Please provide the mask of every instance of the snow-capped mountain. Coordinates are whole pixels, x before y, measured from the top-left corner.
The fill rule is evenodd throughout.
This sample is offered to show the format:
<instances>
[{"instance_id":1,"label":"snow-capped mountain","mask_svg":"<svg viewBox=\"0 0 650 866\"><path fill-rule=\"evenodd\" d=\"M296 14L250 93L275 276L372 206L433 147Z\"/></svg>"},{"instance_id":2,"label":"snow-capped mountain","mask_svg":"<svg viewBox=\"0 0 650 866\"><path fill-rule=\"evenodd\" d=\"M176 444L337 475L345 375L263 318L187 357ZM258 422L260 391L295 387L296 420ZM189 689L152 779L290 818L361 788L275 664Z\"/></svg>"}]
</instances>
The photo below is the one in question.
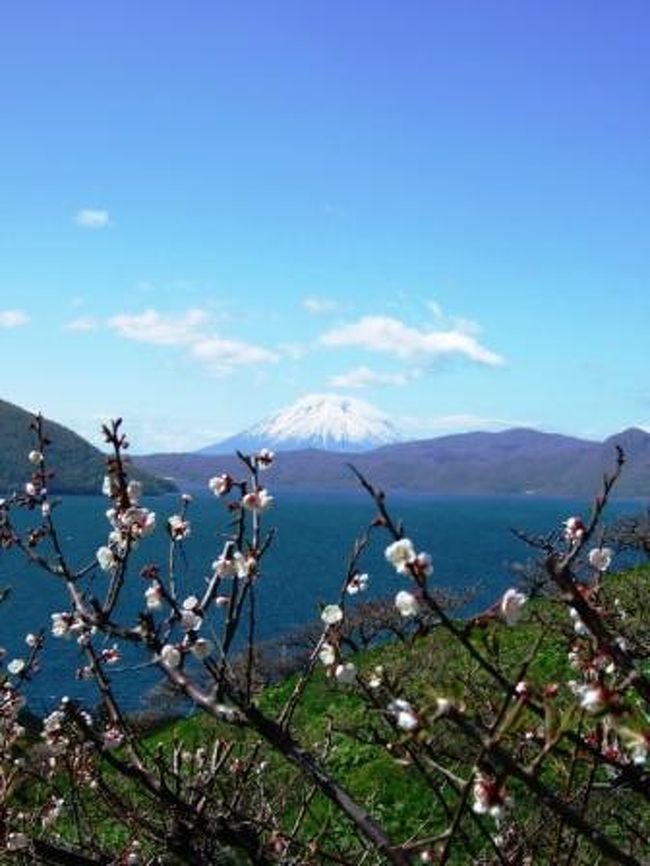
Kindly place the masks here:
<instances>
[{"instance_id":1,"label":"snow-capped mountain","mask_svg":"<svg viewBox=\"0 0 650 866\"><path fill-rule=\"evenodd\" d=\"M220 442L201 449L198 453L207 454L229 453L236 449L250 452L266 446L274 450L292 450L315 448L333 451L358 452L400 441L402 437L390 420L374 406L362 400L334 394L310 394L241 433Z\"/></svg>"}]
</instances>

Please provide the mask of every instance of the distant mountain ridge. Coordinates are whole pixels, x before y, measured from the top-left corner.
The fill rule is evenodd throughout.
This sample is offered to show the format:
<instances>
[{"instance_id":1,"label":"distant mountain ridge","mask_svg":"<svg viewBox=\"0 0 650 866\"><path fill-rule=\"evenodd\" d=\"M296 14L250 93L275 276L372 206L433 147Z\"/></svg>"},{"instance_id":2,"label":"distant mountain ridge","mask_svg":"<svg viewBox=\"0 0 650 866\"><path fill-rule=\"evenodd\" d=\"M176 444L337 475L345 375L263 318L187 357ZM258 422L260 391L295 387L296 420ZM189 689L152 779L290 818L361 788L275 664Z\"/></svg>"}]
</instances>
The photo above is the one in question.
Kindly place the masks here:
<instances>
[{"instance_id":1,"label":"distant mountain ridge","mask_svg":"<svg viewBox=\"0 0 650 866\"><path fill-rule=\"evenodd\" d=\"M445 495L466 495L523 494L545 496L591 496L597 492L604 472L614 466L616 445L621 445L626 455L626 465L616 491L617 495L650 497L650 433L632 427L599 442L522 428L498 432L473 432L387 445L366 452L353 454L311 449L280 453L268 481L276 488L315 490L353 490L357 484L347 464L351 462L375 484L386 490ZM140 457L135 461L146 470L174 478L180 487L205 488L208 477L222 471L239 474L240 469L233 455L163 454Z\"/></svg>"},{"instance_id":2,"label":"distant mountain ridge","mask_svg":"<svg viewBox=\"0 0 650 866\"><path fill-rule=\"evenodd\" d=\"M103 453L77 434L62 425L46 419L45 424L46 434L52 443L48 450L48 466L56 472L48 488L55 493L100 494L106 469L105 459ZM27 454L37 446L30 426L33 414L9 402L0 400L0 495L21 489L33 472L33 467L28 463ZM174 482L150 475L146 470L136 469L133 475L143 482L145 494L159 494L176 490Z\"/></svg>"},{"instance_id":3,"label":"distant mountain ridge","mask_svg":"<svg viewBox=\"0 0 650 866\"><path fill-rule=\"evenodd\" d=\"M309 394L252 427L222 441L200 449L197 454L227 454L237 450L252 452L264 447L278 451L297 450L312 448L343 452L358 452L399 441L403 438L395 425L373 405L359 399L326 393L322 394Z\"/></svg>"}]
</instances>

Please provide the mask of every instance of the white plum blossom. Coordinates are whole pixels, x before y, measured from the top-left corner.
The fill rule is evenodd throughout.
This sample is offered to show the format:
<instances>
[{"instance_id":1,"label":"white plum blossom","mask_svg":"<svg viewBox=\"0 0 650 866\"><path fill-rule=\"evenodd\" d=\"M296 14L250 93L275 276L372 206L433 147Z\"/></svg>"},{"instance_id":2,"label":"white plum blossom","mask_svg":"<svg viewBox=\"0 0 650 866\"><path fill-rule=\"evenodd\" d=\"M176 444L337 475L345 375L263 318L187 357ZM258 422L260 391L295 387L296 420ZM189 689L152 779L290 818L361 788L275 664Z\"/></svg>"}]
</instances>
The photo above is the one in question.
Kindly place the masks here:
<instances>
[{"instance_id":1,"label":"white plum blossom","mask_svg":"<svg viewBox=\"0 0 650 866\"><path fill-rule=\"evenodd\" d=\"M638 766L645 764L648 756L649 745L647 739L632 746L630 750L630 756L633 763Z\"/></svg>"},{"instance_id":2,"label":"white plum blossom","mask_svg":"<svg viewBox=\"0 0 650 866\"><path fill-rule=\"evenodd\" d=\"M217 560L213 562L212 567L216 575L223 578L236 577L243 580L254 576L257 570L257 561L254 556L249 554L245 556L239 551L234 551L230 557L222 555Z\"/></svg>"},{"instance_id":3,"label":"white plum blossom","mask_svg":"<svg viewBox=\"0 0 650 866\"><path fill-rule=\"evenodd\" d=\"M606 706L606 694L602 686L598 685L594 685L580 684L575 687L574 691L579 700L580 707L588 712L595 713Z\"/></svg>"},{"instance_id":4,"label":"white plum blossom","mask_svg":"<svg viewBox=\"0 0 650 866\"><path fill-rule=\"evenodd\" d=\"M62 709L52 711L43 721L43 729L42 734L43 738L47 740L47 737L56 734L61 730L65 720L65 711Z\"/></svg>"},{"instance_id":5,"label":"white plum blossom","mask_svg":"<svg viewBox=\"0 0 650 866\"><path fill-rule=\"evenodd\" d=\"M194 657L201 661L208 657L213 652L214 648L213 642L205 638L198 638L195 642L190 645L190 650Z\"/></svg>"},{"instance_id":6,"label":"white plum blossom","mask_svg":"<svg viewBox=\"0 0 650 866\"><path fill-rule=\"evenodd\" d=\"M28 496L33 497L37 495L36 487L33 482L27 482L24 487L25 491Z\"/></svg>"},{"instance_id":7,"label":"white plum blossom","mask_svg":"<svg viewBox=\"0 0 650 866\"><path fill-rule=\"evenodd\" d=\"M504 807L510 803L510 798L506 796L504 788L498 786L495 780L479 772L476 777L473 784L473 791L474 801L472 807L473 811L478 814L487 814L496 819L498 819L502 814Z\"/></svg>"},{"instance_id":8,"label":"white plum blossom","mask_svg":"<svg viewBox=\"0 0 650 866\"><path fill-rule=\"evenodd\" d=\"M199 604L199 598L195 595L190 595L183 600L182 607L185 610L194 610Z\"/></svg>"},{"instance_id":9,"label":"white plum blossom","mask_svg":"<svg viewBox=\"0 0 650 866\"><path fill-rule=\"evenodd\" d=\"M19 658L14 658L7 666L7 670L9 674L14 675L19 675L24 671L26 667L26 663L23 659Z\"/></svg>"},{"instance_id":10,"label":"white plum blossom","mask_svg":"<svg viewBox=\"0 0 650 866\"><path fill-rule=\"evenodd\" d=\"M275 456L274 452L266 448L262 448L254 457L254 461L257 468L263 470L270 468L274 460Z\"/></svg>"},{"instance_id":11,"label":"white plum blossom","mask_svg":"<svg viewBox=\"0 0 650 866\"><path fill-rule=\"evenodd\" d=\"M51 614L52 625L51 628L53 636L59 638L67 638L70 636L72 628L75 623L75 617L71 614L67 612L60 612Z\"/></svg>"},{"instance_id":12,"label":"white plum blossom","mask_svg":"<svg viewBox=\"0 0 650 866\"><path fill-rule=\"evenodd\" d=\"M114 726L112 726L105 729L103 735L103 744L105 749L114 749L119 747L124 741L124 734L120 729Z\"/></svg>"},{"instance_id":13,"label":"white plum blossom","mask_svg":"<svg viewBox=\"0 0 650 866\"><path fill-rule=\"evenodd\" d=\"M182 610L180 619L183 630L187 632L192 631L196 631L200 629L203 621L203 618L199 614L192 610Z\"/></svg>"},{"instance_id":14,"label":"white plum blossom","mask_svg":"<svg viewBox=\"0 0 650 866\"><path fill-rule=\"evenodd\" d=\"M407 569L408 563L412 562L416 556L415 548L409 538L402 538L389 545L385 550L385 557L388 561L400 573L405 573Z\"/></svg>"},{"instance_id":15,"label":"white plum blossom","mask_svg":"<svg viewBox=\"0 0 650 866\"><path fill-rule=\"evenodd\" d=\"M199 630L203 620L202 616L199 612L199 601L196 596L192 595L183 600L181 615L181 626L186 632Z\"/></svg>"},{"instance_id":16,"label":"white plum blossom","mask_svg":"<svg viewBox=\"0 0 650 866\"><path fill-rule=\"evenodd\" d=\"M224 496L232 489L233 479L226 473L208 479L208 488L217 496Z\"/></svg>"},{"instance_id":17,"label":"white plum blossom","mask_svg":"<svg viewBox=\"0 0 650 866\"><path fill-rule=\"evenodd\" d=\"M28 460L31 464L36 465L42 462L44 458L44 456L42 452L38 450L31 450L28 455Z\"/></svg>"},{"instance_id":18,"label":"white plum blossom","mask_svg":"<svg viewBox=\"0 0 650 866\"><path fill-rule=\"evenodd\" d=\"M355 573L350 579L346 587L347 594L353 595L366 590L369 582L369 577L367 573L359 574L361 573Z\"/></svg>"},{"instance_id":19,"label":"white plum blossom","mask_svg":"<svg viewBox=\"0 0 650 866\"><path fill-rule=\"evenodd\" d=\"M121 653L116 643L112 647L101 650L101 659L104 663L109 664L114 664L118 662L121 658Z\"/></svg>"},{"instance_id":20,"label":"white plum blossom","mask_svg":"<svg viewBox=\"0 0 650 866\"><path fill-rule=\"evenodd\" d=\"M565 540L571 545L575 544L581 540L586 530L586 528L582 520L579 516L572 516L563 522L564 529L563 532Z\"/></svg>"},{"instance_id":21,"label":"white plum blossom","mask_svg":"<svg viewBox=\"0 0 650 866\"><path fill-rule=\"evenodd\" d=\"M189 521L185 520L181 515L175 514L168 518L168 528L171 538L178 541L183 540L189 536L191 532L191 527Z\"/></svg>"},{"instance_id":22,"label":"white plum blossom","mask_svg":"<svg viewBox=\"0 0 650 866\"><path fill-rule=\"evenodd\" d=\"M574 624L574 631L579 636L585 637L590 634L589 630L581 618L578 612L575 608L571 607L569 609L569 614Z\"/></svg>"},{"instance_id":23,"label":"white plum blossom","mask_svg":"<svg viewBox=\"0 0 650 866\"><path fill-rule=\"evenodd\" d=\"M163 593L161 587L158 583L155 583L146 589L144 594L146 606L150 610L160 610L163 605Z\"/></svg>"},{"instance_id":24,"label":"white plum blossom","mask_svg":"<svg viewBox=\"0 0 650 866\"><path fill-rule=\"evenodd\" d=\"M419 552L409 564L410 567L415 574L419 577L429 577L433 572L433 567L431 555L426 552Z\"/></svg>"},{"instance_id":25,"label":"white plum blossom","mask_svg":"<svg viewBox=\"0 0 650 866\"><path fill-rule=\"evenodd\" d=\"M39 644L39 639L37 635L33 633L28 633L25 637L25 642L29 648L34 648Z\"/></svg>"},{"instance_id":26,"label":"white plum blossom","mask_svg":"<svg viewBox=\"0 0 650 866\"><path fill-rule=\"evenodd\" d=\"M118 515L118 528L136 540L147 536L152 533L155 528L156 522L156 514L148 509L143 507L132 506L119 514Z\"/></svg>"},{"instance_id":27,"label":"white plum blossom","mask_svg":"<svg viewBox=\"0 0 650 866\"><path fill-rule=\"evenodd\" d=\"M500 602L499 609L502 617L508 626L514 625L520 620L523 606L527 601L527 596L513 588L509 588L503 595Z\"/></svg>"},{"instance_id":28,"label":"white plum blossom","mask_svg":"<svg viewBox=\"0 0 650 866\"><path fill-rule=\"evenodd\" d=\"M273 503L273 496L269 494L265 488L261 488L257 490L249 492L242 497L241 505L248 510L258 512L266 511Z\"/></svg>"},{"instance_id":29,"label":"white plum blossom","mask_svg":"<svg viewBox=\"0 0 650 866\"><path fill-rule=\"evenodd\" d=\"M141 482L132 479L128 482L127 487L127 493L130 503L134 506L138 504L139 500L142 495L143 487Z\"/></svg>"},{"instance_id":30,"label":"white plum blossom","mask_svg":"<svg viewBox=\"0 0 650 866\"><path fill-rule=\"evenodd\" d=\"M639 731L635 731L626 727L621 727L619 731L623 739L626 750L629 752L632 763L638 766L644 765L647 759L650 748L650 730L645 733Z\"/></svg>"},{"instance_id":31,"label":"white plum blossom","mask_svg":"<svg viewBox=\"0 0 650 866\"><path fill-rule=\"evenodd\" d=\"M395 595L395 606L403 617L411 617L417 615L420 606L416 597L408 591L402 590Z\"/></svg>"},{"instance_id":32,"label":"white plum blossom","mask_svg":"<svg viewBox=\"0 0 650 866\"><path fill-rule=\"evenodd\" d=\"M344 684L352 684L356 681L357 673L356 666L350 662L346 662L336 666L334 673L336 680Z\"/></svg>"},{"instance_id":33,"label":"white plum blossom","mask_svg":"<svg viewBox=\"0 0 650 866\"><path fill-rule=\"evenodd\" d=\"M23 832L8 832L6 839L6 849L9 851L19 851L28 848L30 843L28 838Z\"/></svg>"},{"instance_id":34,"label":"white plum blossom","mask_svg":"<svg viewBox=\"0 0 650 866\"><path fill-rule=\"evenodd\" d=\"M117 479L112 475L106 475L103 480L102 487L102 494L108 497L113 497L117 495L119 491L119 484Z\"/></svg>"},{"instance_id":35,"label":"white plum blossom","mask_svg":"<svg viewBox=\"0 0 650 866\"><path fill-rule=\"evenodd\" d=\"M181 653L177 647L171 644L167 644L162 647L160 654L160 659L163 665L171 669L179 667L181 660Z\"/></svg>"},{"instance_id":36,"label":"white plum blossom","mask_svg":"<svg viewBox=\"0 0 650 866\"><path fill-rule=\"evenodd\" d=\"M613 551L607 547L599 547L591 550L588 555L589 564L598 572L604 572L609 569L613 556Z\"/></svg>"},{"instance_id":37,"label":"white plum blossom","mask_svg":"<svg viewBox=\"0 0 650 866\"><path fill-rule=\"evenodd\" d=\"M408 700L399 698L391 702L387 708L388 712L394 716L397 726L401 729L408 732L413 731L420 726L420 721L413 707Z\"/></svg>"},{"instance_id":38,"label":"white plum blossom","mask_svg":"<svg viewBox=\"0 0 650 866\"><path fill-rule=\"evenodd\" d=\"M96 553L96 559L100 567L104 571L110 571L115 568L117 564L117 560L114 553L109 546L101 546Z\"/></svg>"},{"instance_id":39,"label":"white plum blossom","mask_svg":"<svg viewBox=\"0 0 650 866\"><path fill-rule=\"evenodd\" d=\"M321 620L327 625L333 625L343 620L343 612L340 606L336 604L328 604L321 610Z\"/></svg>"},{"instance_id":40,"label":"white plum blossom","mask_svg":"<svg viewBox=\"0 0 650 866\"><path fill-rule=\"evenodd\" d=\"M331 667L336 661L336 652L334 647L329 642L322 642L318 655L320 662L327 667Z\"/></svg>"}]
</instances>

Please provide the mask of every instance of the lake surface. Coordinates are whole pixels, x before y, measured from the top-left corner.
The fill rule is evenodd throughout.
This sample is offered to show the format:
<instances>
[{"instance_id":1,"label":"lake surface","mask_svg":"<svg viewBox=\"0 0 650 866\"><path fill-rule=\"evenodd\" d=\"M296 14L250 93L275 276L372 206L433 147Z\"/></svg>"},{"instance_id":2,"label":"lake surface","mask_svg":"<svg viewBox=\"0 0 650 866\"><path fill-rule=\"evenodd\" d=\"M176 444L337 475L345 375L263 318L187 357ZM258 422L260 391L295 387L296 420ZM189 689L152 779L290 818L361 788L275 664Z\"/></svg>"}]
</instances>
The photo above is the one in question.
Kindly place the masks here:
<instances>
[{"instance_id":1,"label":"lake surface","mask_svg":"<svg viewBox=\"0 0 650 866\"><path fill-rule=\"evenodd\" d=\"M551 531L572 514L588 515L589 503L583 500L518 497L395 497L389 501L392 516L401 517L418 550L430 551L434 564L433 585L454 589L477 588L470 609L482 609L515 582L511 565L531 559L533 552L510 532L513 527L537 534ZM345 561L355 538L374 518L374 505L366 495L280 494L273 508L263 516L266 528L277 528L276 540L264 561L264 573L258 584L258 635L261 640L275 638L318 619L318 603L336 601L345 571ZM64 588L52 577L23 561L17 551L0 551L0 586L11 586L11 596L0 608L0 644L8 649L7 659L25 655L24 634L44 628L48 635L41 671L27 689L30 706L38 713L46 712L64 693L85 700L91 708L97 702L91 685L74 679L74 671L83 663L75 643L50 637L50 613L68 609ZM212 562L221 551L230 518L221 501L208 495L195 497L189 512L193 533L185 544L186 558L179 560L177 573L181 596L201 592ZM109 501L99 497L66 497L55 512L70 562L79 567L93 559L96 549L105 542L108 529L105 513ZM143 605L143 592L147 585L139 575L139 568L148 561L165 565L168 547L164 528L165 518L179 509L178 497L170 496L149 500L146 504L158 513L158 530L141 544L124 588L121 614L131 622ZM124 663L111 671L116 690L129 711L146 708L148 692L161 678L140 649L127 655ZM387 565L382 554L389 537L380 532L361 564L370 576L369 590L361 598L391 595L407 584ZM647 502L618 500L609 505L609 518L622 513L637 513L647 507ZM98 594L108 578L97 570Z\"/></svg>"}]
</instances>

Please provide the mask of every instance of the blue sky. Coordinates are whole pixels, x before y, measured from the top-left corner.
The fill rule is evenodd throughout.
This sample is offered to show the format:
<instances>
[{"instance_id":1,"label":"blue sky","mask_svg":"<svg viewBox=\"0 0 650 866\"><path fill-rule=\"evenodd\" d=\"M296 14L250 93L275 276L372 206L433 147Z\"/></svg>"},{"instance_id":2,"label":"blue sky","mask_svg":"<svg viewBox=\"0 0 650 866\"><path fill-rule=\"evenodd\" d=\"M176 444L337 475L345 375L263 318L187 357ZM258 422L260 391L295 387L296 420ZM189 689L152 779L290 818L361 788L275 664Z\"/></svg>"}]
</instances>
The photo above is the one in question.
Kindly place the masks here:
<instances>
[{"instance_id":1,"label":"blue sky","mask_svg":"<svg viewBox=\"0 0 650 866\"><path fill-rule=\"evenodd\" d=\"M0 337L5 363L1 397L42 412L94 438L101 418L122 414L137 451L199 447L241 429L309 392L344 392L376 404L412 437L525 424L598 439L629 425L650 426L647 338L650 264L650 58L647 51L650 11L647 2L557 2L478 0L232 3L206 0L96 3L36 0L4 8L0 33Z\"/></svg>"}]
</instances>

